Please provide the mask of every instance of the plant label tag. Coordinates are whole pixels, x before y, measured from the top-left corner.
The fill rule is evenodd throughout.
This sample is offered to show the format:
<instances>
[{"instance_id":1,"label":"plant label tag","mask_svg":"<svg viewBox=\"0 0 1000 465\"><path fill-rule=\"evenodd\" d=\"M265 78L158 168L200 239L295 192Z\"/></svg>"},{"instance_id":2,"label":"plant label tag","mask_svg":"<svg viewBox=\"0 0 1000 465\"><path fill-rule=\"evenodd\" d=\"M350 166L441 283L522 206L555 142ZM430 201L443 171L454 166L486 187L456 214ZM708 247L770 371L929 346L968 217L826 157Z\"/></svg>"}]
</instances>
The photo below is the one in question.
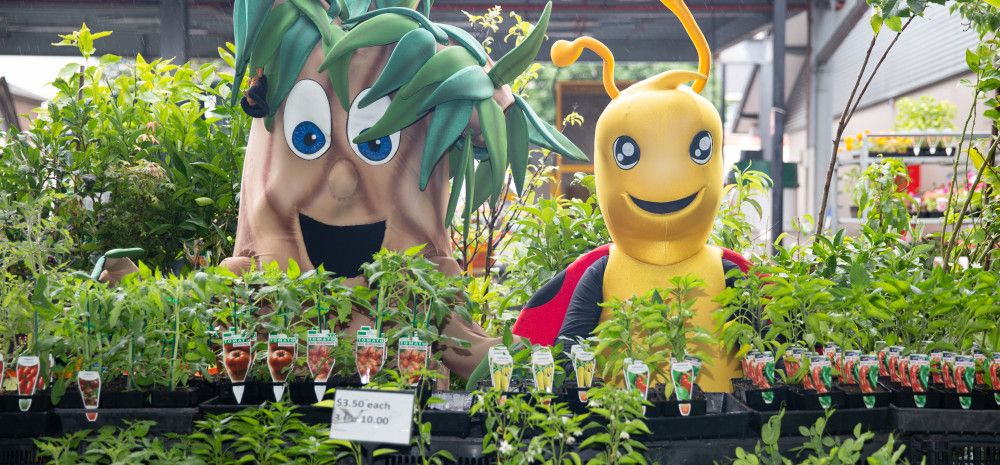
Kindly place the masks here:
<instances>
[{"instance_id":1,"label":"plant label tag","mask_svg":"<svg viewBox=\"0 0 1000 465\"><path fill-rule=\"evenodd\" d=\"M534 351L531 356L533 380L536 389L540 391L551 393L553 388L553 383L555 368L553 355L548 347L544 347Z\"/></svg>"},{"instance_id":2,"label":"plant label tag","mask_svg":"<svg viewBox=\"0 0 1000 465\"><path fill-rule=\"evenodd\" d=\"M581 348L573 354L573 365L577 383L579 400L584 403L588 403L588 389L592 387L596 366L595 353L579 346L573 346Z\"/></svg>"},{"instance_id":3,"label":"plant label tag","mask_svg":"<svg viewBox=\"0 0 1000 465\"><path fill-rule=\"evenodd\" d=\"M397 354L397 366L402 377L412 386L417 385L420 380L420 372L426 370L430 353L430 344L422 340L416 336L411 337L404 337L399 340Z\"/></svg>"},{"instance_id":4,"label":"plant label tag","mask_svg":"<svg viewBox=\"0 0 1000 465\"><path fill-rule=\"evenodd\" d=\"M337 347L339 342L336 335L327 330L309 330L307 334L307 364L311 374L314 378L314 391L317 402L322 400L326 391L326 383L331 373L334 366L335 360L333 351Z\"/></svg>"},{"instance_id":5,"label":"plant label tag","mask_svg":"<svg viewBox=\"0 0 1000 465\"><path fill-rule=\"evenodd\" d=\"M232 391L238 405L241 401L245 390L244 382L253 362L253 338L242 334L231 329L222 335L223 345L223 365L232 384Z\"/></svg>"},{"instance_id":6,"label":"plant label tag","mask_svg":"<svg viewBox=\"0 0 1000 465\"><path fill-rule=\"evenodd\" d=\"M379 337L376 331L368 327L362 327L357 334L355 348L355 360L361 383L368 384L371 380L381 369L386 359L386 351L387 338Z\"/></svg>"},{"instance_id":7,"label":"plant label tag","mask_svg":"<svg viewBox=\"0 0 1000 465\"><path fill-rule=\"evenodd\" d=\"M77 379L77 383L85 410L96 410L99 406L101 387L101 377L99 371L79 371ZM91 412L89 411L84 414L89 422L93 422L97 420L98 416L97 412Z\"/></svg>"},{"instance_id":8,"label":"plant label tag","mask_svg":"<svg viewBox=\"0 0 1000 465\"><path fill-rule=\"evenodd\" d=\"M513 359L505 346L499 345L491 348L488 353L488 361L490 369L491 381L494 388L503 392L509 389L511 379L513 371Z\"/></svg>"},{"instance_id":9,"label":"plant label tag","mask_svg":"<svg viewBox=\"0 0 1000 465\"><path fill-rule=\"evenodd\" d=\"M21 356L17 358L16 374L17 382L17 392L21 397L18 401L19 408L22 412L26 412L31 409L32 399L29 397L34 395L40 378L40 360L38 356Z\"/></svg>"},{"instance_id":10,"label":"plant label tag","mask_svg":"<svg viewBox=\"0 0 1000 465\"><path fill-rule=\"evenodd\" d=\"M414 402L414 392L400 392L338 389L335 393L334 406L332 414L330 434L330 439L409 446L410 442Z\"/></svg>"}]
</instances>

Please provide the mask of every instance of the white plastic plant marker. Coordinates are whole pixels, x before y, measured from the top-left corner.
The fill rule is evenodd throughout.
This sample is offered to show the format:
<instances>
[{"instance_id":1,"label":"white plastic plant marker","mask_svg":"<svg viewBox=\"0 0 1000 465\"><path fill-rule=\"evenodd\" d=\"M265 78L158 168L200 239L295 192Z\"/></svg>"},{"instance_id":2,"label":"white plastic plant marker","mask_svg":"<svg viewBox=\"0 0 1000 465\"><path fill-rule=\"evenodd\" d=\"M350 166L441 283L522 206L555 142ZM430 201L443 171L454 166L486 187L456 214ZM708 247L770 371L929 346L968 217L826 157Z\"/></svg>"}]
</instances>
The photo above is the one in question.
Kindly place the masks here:
<instances>
[{"instance_id":1,"label":"white plastic plant marker","mask_svg":"<svg viewBox=\"0 0 1000 465\"><path fill-rule=\"evenodd\" d=\"M30 410L33 400L29 398L35 394L35 393L40 374L40 361L38 356L20 356L17 360L17 365L16 372L18 384L18 395L28 399L22 398L18 400L19 409L23 412Z\"/></svg>"},{"instance_id":2,"label":"white plastic plant marker","mask_svg":"<svg viewBox=\"0 0 1000 465\"><path fill-rule=\"evenodd\" d=\"M239 333L232 329L223 334L223 365L232 384L231 389L237 404L241 404L245 391L245 381L253 362L253 342L252 338Z\"/></svg>"},{"instance_id":3,"label":"white plastic plant marker","mask_svg":"<svg viewBox=\"0 0 1000 465\"><path fill-rule=\"evenodd\" d=\"M310 372L314 379L314 389L315 397L317 402L322 401L327 390L326 385L335 363L333 351L337 346L339 342L336 335L327 330L309 330L307 334L307 364Z\"/></svg>"},{"instance_id":4,"label":"white plastic plant marker","mask_svg":"<svg viewBox=\"0 0 1000 465\"><path fill-rule=\"evenodd\" d=\"M100 373L96 371L82 371L78 373L77 382L85 410L97 410L99 407L101 388L102 383ZM89 411L85 413L86 419L91 422L95 422L98 418L98 413L95 411Z\"/></svg>"},{"instance_id":5,"label":"white plastic plant marker","mask_svg":"<svg viewBox=\"0 0 1000 465\"><path fill-rule=\"evenodd\" d=\"M280 401L285 391L285 382L296 357L298 341L296 337L283 334L270 334L268 337L268 357L267 362L272 382L272 391L276 402Z\"/></svg>"}]
</instances>

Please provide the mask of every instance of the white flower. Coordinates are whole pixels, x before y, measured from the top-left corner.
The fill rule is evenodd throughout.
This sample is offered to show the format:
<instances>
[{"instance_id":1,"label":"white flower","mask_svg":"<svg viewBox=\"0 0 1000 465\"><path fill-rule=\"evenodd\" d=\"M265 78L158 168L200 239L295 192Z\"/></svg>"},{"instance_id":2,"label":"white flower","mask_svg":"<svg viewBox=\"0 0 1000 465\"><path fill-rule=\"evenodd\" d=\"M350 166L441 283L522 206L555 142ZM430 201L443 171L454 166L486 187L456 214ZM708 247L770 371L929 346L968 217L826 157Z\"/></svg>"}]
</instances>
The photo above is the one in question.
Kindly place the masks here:
<instances>
[{"instance_id":1,"label":"white flower","mask_svg":"<svg viewBox=\"0 0 1000 465\"><path fill-rule=\"evenodd\" d=\"M630 435L627 432L623 431L620 434L620 438L623 440L628 440L630 439Z\"/></svg>"},{"instance_id":2,"label":"white flower","mask_svg":"<svg viewBox=\"0 0 1000 465\"><path fill-rule=\"evenodd\" d=\"M576 440L575 439L575 438L571 436L566 438L566 444L570 445L574 444Z\"/></svg>"},{"instance_id":3,"label":"white flower","mask_svg":"<svg viewBox=\"0 0 1000 465\"><path fill-rule=\"evenodd\" d=\"M505 441L501 441L499 448L499 452L503 455L511 454L510 453L514 450L513 446L508 443Z\"/></svg>"},{"instance_id":4,"label":"white flower","mask_svg":"<svg viewBox=\"0 0 1000 465\"><path fill-rule=\"evenodd\" d=\"M572 433L574 437L575 436L578 437L582 435L582 430L577 430Z\"/></svg>"},{"instance_id":5,"label":"white flower","mask_svg":"<svg viewBox=\"0 0 1000 465\"><path fill-rule=\"evenodd\" d=\"M563 416L562 418L562 422L565 424L568 423L568 417Z\"/></svg>"}]
</instances>

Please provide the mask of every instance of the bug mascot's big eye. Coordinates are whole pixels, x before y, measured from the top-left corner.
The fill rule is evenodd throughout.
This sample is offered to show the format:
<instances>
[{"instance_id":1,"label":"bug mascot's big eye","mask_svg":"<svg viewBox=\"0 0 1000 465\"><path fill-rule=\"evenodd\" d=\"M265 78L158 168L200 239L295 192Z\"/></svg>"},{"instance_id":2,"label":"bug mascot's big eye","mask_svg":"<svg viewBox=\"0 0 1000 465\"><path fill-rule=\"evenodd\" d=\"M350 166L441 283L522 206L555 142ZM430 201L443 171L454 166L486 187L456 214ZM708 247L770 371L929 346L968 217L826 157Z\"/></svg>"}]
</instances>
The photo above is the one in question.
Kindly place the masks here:
<instances>
[{"instance_id":1,"label":"bug mascot's big eye","mask_svg":"<svg viewBox=\"0 0 1000 465\"><path fill-rule=\"evenodd\" d=\"M617 165L624 170L632 169L639 161L640 157L640 149L638 143L629 136L624 135L617 138L614 143L613 150L613 156Z\"/></svg>"},{"instance_id":2,"label":"bug mascot's big eye","mask_svg":"<svg viewBox=\"0 0 1000 465\"><path fill-rule=\"evenodd\" d=\"M703 165L711 159L713 148L713 141L711 133L703 130L696 134L691 143L689 150L692 161L700 165Z\"/></svg>"},{"instance_id":3,"label":"bug mascot's big eye","mask_svg":"<svg viewBox=\"0 0 1000 465\"><path fill-rule=\"evenodd\" d=\"M362 108L358 104L371 89L364 89L355 99L349 111L347 125L347 139L352 141L366 130L374 126L385 114L391 103L391 98L383 97ZM396 132L373 140L355 144L351 141L351 146L355 153L365 162L374 165L384 164L390 161L398 150L400 133Z\"/></svg>"},{"instance_id":4,"label":"bug mascot's big eye","mask_svg":"<svg viewBox=\"0 0 1000 465\"><path fill-rule=\"evenodd\" d=\"M295 84L287 97L284 108L283 127L287 145L298 157L307 160L314 160L323 155L330 148L331 116L327 94L320 84L312 80L302 80Z\"/></svg>"}]
</instances>

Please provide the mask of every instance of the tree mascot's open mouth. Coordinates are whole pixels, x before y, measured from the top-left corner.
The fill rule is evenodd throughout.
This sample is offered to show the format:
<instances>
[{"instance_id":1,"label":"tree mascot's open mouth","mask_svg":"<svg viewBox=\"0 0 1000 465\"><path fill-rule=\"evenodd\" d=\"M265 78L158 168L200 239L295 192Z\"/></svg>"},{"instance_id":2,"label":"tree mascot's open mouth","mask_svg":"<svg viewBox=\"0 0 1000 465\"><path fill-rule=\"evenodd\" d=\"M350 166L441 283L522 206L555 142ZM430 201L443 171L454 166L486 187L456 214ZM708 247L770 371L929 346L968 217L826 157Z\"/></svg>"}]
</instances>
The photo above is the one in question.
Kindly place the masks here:
<instances>
[{"instance_id":1,"label":"tree mascot's open mouth","mask_svg":"<svg viewBox=\"0 0 1000 465\"><path fill-rule=\"evenodd\" d=\"M327 271L333 272L336 276L351 277L361 274L360 265L371 261L373 256L381 249L386 229L386 221L380 221L375 223L351 226L336 226L323 223L300 213L299 224L308 257L314 267L324 266Z\"/></svg>"}]
</instances>

